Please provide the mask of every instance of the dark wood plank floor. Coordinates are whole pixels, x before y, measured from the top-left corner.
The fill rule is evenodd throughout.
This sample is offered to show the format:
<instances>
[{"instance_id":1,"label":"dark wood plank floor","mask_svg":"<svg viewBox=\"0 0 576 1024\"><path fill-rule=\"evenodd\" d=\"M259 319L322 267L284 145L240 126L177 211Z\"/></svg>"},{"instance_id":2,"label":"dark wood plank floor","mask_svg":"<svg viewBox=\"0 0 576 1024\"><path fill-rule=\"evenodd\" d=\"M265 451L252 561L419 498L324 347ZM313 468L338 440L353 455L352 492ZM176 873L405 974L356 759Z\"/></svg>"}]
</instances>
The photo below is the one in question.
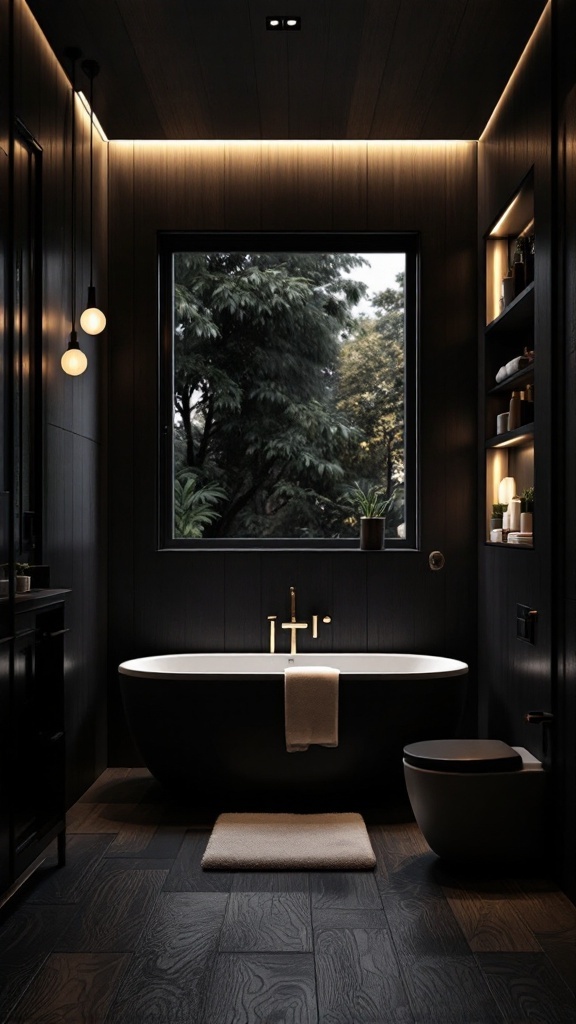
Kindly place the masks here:
<instances>
[{"instance_id":1,"label":"dark wood plank floor","mask_svg":"<svg viewBox=\"0 0 576 1024\"><path fill-rule=\"evenodd\" d=\"M203 872L199 864L214 820L170 801L144 769L109 769L69 812L68 865L58 870L55 849L0 916L0 1021L4 1024L414 1024L569 1024L576 1019L576 907L542 877L500 877L450 871L435 858L413 822L368 825L379 865L371 872Z\"/></svg>"}]
</instances>

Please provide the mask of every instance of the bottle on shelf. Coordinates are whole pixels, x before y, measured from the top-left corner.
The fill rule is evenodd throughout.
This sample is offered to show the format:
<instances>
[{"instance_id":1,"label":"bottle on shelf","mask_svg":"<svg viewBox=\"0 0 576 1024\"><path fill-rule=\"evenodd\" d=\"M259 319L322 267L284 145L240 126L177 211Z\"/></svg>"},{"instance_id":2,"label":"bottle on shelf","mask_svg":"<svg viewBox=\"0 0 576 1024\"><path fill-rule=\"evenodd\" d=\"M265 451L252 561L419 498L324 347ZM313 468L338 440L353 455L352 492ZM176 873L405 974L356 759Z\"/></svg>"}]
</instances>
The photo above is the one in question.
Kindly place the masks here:
<instances>
[{"instance_id":1,"label":"bottle on shelf","mask_svg":"<svg viewBox=\"0 0 576 1024\"><path fill-rule=\"evenodd\" d=\"M508 507L510 532L519 532L520 528L521 502L520 498L513 497Z\"/></svg>"},{"instance_id":2,"label":"bottle on shelf","mask_svg":"<svg viewBox=\"0 0 576 1024\"><path fill-rule=\"evenodd\" d=\"M533 402L527 395L525 391L513 390L511 396L508 417L508 424L507 429L510 431L522 426L532 423L534 419L534 407Z\"/></svg>"},{"instance_id":3,"label":"bottle on shelf","mask_svg":"<svg viewBox=\"0 0 576 1024\"><path fill-rule=\"evenodd\" d=\"M514 282L514 293L517 297L526 286L526 270L524 258L524 242L522 238L517 238L512 263L512 267Z\"/></svg>"},{"instance_id":4,"label":"bottle on shelf","mask_svg":"<svg viewBox=\"0 0 576 1024\"><path fill-rule=\"evenodd\" d=\"M509 408L508 426L508 430L511 431L517 428L521 425L521 391L512 391Z\"/></svg>"},{"instance_id":5,"label":"bottle on shelf","mask_svg":"<svg viewBox=\"0 0 576 1024\"><path fill-rule=\"evenodd\" d=\"M526 286L531 283L534 279L535 242L535 238L533 234L526 236L525 244L525 280Z\"/></svg>"}]
</instances>

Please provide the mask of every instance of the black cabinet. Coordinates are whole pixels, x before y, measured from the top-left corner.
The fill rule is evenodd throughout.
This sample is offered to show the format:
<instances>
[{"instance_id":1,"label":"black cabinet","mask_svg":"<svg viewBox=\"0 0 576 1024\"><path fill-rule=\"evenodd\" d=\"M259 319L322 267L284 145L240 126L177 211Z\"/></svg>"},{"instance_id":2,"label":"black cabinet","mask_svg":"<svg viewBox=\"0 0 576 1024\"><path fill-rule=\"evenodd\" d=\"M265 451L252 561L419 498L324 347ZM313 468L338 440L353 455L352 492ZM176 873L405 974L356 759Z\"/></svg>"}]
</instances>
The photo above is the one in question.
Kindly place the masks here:
<instances>
[{"instance_id":1,"label":"black cabinet","mask_svg":"<svg viewBox=\"0 0 576 1024\"><path fill-rule=\"evenodd\" d=\"M53 839L58 838L59 863L64 864L65 848L65 724L64 679L65 603L62 591L37 591L16 600L13 637L0 644L2 667L0 698L0 718L2 761L0 783L2 796L0 810L0 890L6 892L34 863Z\"/></svg>"},{"instance_id":2,"label":"black cabinet","mask_svg":"<svg viewBox=\"0 0 576 1024\"><path fill-rule=\"evenodd\" d=\"M9 761L10 717L10 676L11 642L9 638L0 641L0 892L4 891L10 885L11 873L10 812Z\"/></svg>"}]
</instances>

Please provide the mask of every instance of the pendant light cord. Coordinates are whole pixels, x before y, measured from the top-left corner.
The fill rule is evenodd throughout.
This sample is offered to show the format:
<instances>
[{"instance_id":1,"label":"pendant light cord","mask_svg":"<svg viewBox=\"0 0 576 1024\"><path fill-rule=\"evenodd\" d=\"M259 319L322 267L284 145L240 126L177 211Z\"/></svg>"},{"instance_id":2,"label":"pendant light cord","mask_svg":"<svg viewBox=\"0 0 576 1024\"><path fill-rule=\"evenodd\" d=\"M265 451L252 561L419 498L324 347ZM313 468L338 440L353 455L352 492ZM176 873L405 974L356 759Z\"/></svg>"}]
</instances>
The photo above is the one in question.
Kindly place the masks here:
<instances>
[{"instance_id":1,"label":"pendant light cord","mask_svg":"<svg viewBox=\"0 0 576 1024\"><path fill-rule=\"evenodd\" d=\"M90 187L90 287L93 287L93 99L94 79L95 71L90 75L90 146L89 150L90 168L89 189Z\"/></svg>"},{"instance_id":2,"label":"pendant light cord","mask_svg":"<svg viewBox=\"0 0 576 1024\"><path fill-rule=\"evenodd\" d=\"M71 145L72 149L71 158L71 216L70 220L71 226L71 303L72 325L72 335L75 336L76 298L76 134L75 111L76 76L76 61L81 52L73 51L72 62L71 122Z\"/></svg>"}]
</instances>

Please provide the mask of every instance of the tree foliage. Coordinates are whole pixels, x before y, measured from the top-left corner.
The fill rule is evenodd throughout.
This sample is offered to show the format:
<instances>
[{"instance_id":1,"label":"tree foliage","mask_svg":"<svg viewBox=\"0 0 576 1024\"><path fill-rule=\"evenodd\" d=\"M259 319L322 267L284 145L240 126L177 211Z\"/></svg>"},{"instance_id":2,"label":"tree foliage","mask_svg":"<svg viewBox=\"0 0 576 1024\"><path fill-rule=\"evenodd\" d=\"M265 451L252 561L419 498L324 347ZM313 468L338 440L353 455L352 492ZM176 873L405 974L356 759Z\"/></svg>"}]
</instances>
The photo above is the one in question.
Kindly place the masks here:
<instances>
[{"instance_id":1,"label":"tree foliage","mask_svg":"<svg viewBox=\"0 0 576 1024\"><path fill-rule=\"evenodd\" d=\"M400 472L399 439L404 431L392 406L403 370L391 317L404 324L401 306L393 307L395 290L378 295L374 318L354 318L354 307L367 288L349 275L364 262L361 256L341 253L177 253L174 260L174 455L176 536L329 536L347 533L341 497L360 474L388 491ZM387 358L377 354L385 329L396 349ZM388 384L375 384L380 373L387 374ZM367 397L369 380L373 392Z\"/></svg>"}]
</instances>

